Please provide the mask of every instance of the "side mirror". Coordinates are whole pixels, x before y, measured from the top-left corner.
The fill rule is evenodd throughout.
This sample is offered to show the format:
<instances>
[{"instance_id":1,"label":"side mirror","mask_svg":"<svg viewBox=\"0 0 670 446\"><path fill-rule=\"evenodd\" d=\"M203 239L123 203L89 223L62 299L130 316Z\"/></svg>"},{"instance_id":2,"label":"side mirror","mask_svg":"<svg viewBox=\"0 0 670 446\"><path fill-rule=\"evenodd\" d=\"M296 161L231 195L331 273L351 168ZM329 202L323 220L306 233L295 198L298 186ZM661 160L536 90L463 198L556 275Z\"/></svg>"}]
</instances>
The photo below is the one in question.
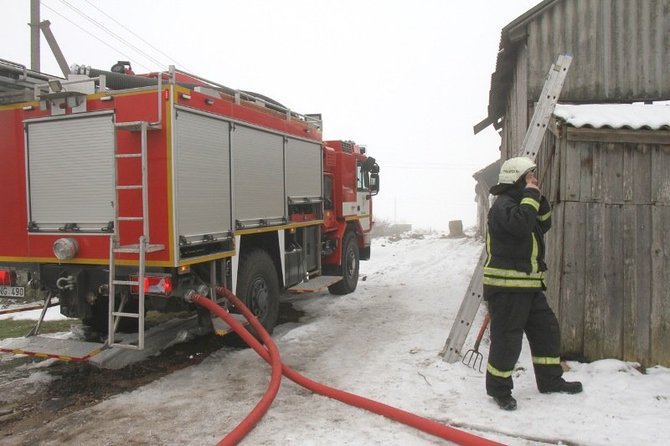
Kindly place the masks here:
<instances>
[{"instance_id":1,"label":"side mirror","mask_svg":"<svg viewBox=\"0 0 670 446\"><path fill-rule=\"evenodd\" d=\"M379 191L380 183L379 185L380 180L379 175L378 173L371 173L370 176L370 181L369 185L370 191L372 195L377 195Z\"/></svg>"},{"instance_id":2,"label":"side mirror","mask_svg":"<svg viewBox=\"0 0 670 446\"><path fill-rule=\"evenodd\" d=\"M376 162L375 158L371 157L367 157L363 162L362 166L362 170L366 172L370 172L376 164Z\"/></svg>"}]
</instances>

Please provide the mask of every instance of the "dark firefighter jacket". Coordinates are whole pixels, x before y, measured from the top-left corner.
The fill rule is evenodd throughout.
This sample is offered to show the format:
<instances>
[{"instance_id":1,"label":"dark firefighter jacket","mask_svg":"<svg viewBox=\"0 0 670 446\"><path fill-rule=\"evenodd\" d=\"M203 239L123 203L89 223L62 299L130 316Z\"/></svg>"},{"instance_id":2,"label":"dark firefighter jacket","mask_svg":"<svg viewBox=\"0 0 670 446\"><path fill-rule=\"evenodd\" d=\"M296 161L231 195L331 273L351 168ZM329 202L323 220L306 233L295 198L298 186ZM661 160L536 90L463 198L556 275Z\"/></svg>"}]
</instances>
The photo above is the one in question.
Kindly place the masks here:
<instances>
[{"instance_id":1,"label":"dark firefighter jacket","mask_svg":"<svg viewBox=\"0 0 670 446\"><path fill-rule=\"evenodd\" d=\"M498 196L488 213L488 228L486 242L487 257L484 267L484 286L485 296L501 291L534 291L546 289L544 281L544 272L547 268L544 259L545 252L544 235L551 227L551 213L549 203L537 190L515 186Z\"/></svg>"}]
</instances>

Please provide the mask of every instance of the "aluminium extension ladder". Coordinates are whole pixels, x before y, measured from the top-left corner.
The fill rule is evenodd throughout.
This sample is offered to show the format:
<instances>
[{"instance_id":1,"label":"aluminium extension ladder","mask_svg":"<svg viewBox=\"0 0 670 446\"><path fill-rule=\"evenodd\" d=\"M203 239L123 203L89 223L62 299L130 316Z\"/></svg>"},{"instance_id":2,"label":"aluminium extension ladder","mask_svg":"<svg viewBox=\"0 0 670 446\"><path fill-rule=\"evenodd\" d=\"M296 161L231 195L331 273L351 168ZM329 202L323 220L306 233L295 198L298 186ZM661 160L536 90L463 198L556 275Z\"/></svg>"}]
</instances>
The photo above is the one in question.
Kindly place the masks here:
<instances>
[{"instance_id":1,"label":"aluminium extension ladder","mask_svg":"<svg viewBox=\"0 0 670 446\"><path fill-rule=\"evenodd\" d=\"M573 57L567 55L560 55L549 71L531 121L517 156L525 156L535 161L538 152L550 119L561 91ZM446 362L452 363L457 361L483 297L483 267L487 257L486 249L484 249L474 272L448 337L440 354Z\"/></svg>"},{"instance_id":2,"label":"aluminium extension ladder","mask_svg":"<svg viewBox=\"0 0 670 446\"><path fill-rule=\"evenodd\" d=\"M116 131L139 132L141 140L141 147L139 152L129 153L119 153L116 144L114 155L115 210L114 217L114 233L110 238L109 277L108 332L107 346L112 347L118 347L130 349L144 350L145 295L144 283L145 271L145 257L147 253L160 251L164 249L164 244L150 244L149 231L147 144L148 131L160 128L146 121L115 123ZM119 185L118 160L128 158L140 159L141 172L141 184L131 185ZM119 215L119 192L123 190L140 190L142 197L142 215L128 216ZM116 274L116 256L119 252L137 254L138 268L136 280L118 280ZM133 318L138 320L138 344L115 342L115 333L121 318ZM120 245L120 231L119 222L142 222L142 231L137 244L125 245ZM137 312L123 311L130 294L130 288L134 286L138 287L138 301L139 307ZM123 292L119 307L115 308L116 286L128 286L128 290Z\"/></svg>"}]
</instances>

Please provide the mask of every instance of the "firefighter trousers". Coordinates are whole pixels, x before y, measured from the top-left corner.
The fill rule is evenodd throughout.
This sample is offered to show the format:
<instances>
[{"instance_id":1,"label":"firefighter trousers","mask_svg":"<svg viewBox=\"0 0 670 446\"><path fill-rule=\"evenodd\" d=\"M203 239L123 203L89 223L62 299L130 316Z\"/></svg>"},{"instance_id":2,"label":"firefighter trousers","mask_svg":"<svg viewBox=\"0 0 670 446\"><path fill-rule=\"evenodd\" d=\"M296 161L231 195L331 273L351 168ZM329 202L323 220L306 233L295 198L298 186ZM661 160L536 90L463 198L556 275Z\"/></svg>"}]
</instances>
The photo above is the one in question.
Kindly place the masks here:
<instances>
[{"instance_id":1,"label":"firefighter trousers","mask_svg":"<svg viewBox=\"0 0 670 446\"><path fill-rule=\"evenodd\" d=\"M510 395L513 387L512 375L522 348L523 336L524 332L530 345L537 387L541 391L548 391L559 386L563 380L559 354L560 348L560 333L557 319L547 302L545 294L539 290L529 292L499 292L487 297L488 309L490 316L490 336L491 342L486 377L486 389L488 395L496 397Z\"/></svg>"}]
</instances>

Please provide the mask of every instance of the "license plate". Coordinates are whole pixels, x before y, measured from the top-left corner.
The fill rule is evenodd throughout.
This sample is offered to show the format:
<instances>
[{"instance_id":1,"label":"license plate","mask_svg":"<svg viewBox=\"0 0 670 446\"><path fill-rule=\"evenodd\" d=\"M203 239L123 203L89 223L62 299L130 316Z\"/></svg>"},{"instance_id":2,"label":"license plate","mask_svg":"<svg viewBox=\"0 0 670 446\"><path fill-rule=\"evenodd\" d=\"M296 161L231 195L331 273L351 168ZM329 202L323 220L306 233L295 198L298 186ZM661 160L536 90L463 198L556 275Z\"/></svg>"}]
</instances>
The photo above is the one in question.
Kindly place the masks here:
<instances>
[{"instance_id":1,"label":"license plate","mask_svg":"<svg viewBox=\"0 0 670 446\"><path fill-rule=\"evenodd\" d=\"M25 297L25 288L23 287L10 286L2 285L0 288L0 297Z\"/></svg>"}]
</instances>

